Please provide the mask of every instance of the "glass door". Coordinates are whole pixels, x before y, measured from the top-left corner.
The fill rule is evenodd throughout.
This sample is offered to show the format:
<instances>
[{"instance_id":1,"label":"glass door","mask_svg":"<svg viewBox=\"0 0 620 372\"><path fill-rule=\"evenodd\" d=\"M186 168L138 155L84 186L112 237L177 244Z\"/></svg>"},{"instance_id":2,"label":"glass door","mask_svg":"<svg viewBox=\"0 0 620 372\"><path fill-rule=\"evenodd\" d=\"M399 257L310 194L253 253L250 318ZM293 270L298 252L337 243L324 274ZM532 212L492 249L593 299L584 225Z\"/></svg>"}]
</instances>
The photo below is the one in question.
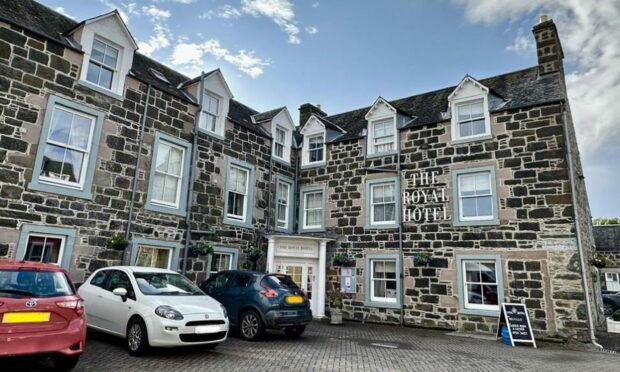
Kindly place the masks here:
<instances>
[{"instance_id":1,"label":"glass door","mask_svg":"<svg viewBox=\"0 0 620 372\"><path fill-rule=\"evenodd\" d=\"M316 271L315 266L317 265L313 263L291 262L277 261L275 264L275 272L284 273L290 276L295 283L306 292L308 297L314 306L314 301L312 301L312 293L316 277L315 275Z\"/></svg>"}]
</instances>

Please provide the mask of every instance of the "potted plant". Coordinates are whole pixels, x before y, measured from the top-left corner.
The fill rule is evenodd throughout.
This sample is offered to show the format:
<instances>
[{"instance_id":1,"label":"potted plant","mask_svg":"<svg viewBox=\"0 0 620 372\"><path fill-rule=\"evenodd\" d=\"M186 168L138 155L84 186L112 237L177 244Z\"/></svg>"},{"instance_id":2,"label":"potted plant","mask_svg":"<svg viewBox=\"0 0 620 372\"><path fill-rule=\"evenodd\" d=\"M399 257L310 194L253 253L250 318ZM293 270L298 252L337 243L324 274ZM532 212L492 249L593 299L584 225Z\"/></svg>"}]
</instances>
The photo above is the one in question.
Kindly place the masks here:
<instances>
[{"instance_id":1,"label":"potted plant","mask_svg":"<svg viewBox=\"0 0 620 372\"><path fill-rule=\"evenodd\" d=\"M620 333L620 310L616 310L611 316L607 318L607 331L611 333Z\"/></svg>"},{"instance_id":2,"label":"potted plant","mask_svg":"<svg viewBox=\"0 0 620 372\"><path fill-rule=\"evenodd\" d=\"M199 255L210 255L214 253L214 249L212 245L208 243L198 243L197 245L192 248L191 252L194 257L196 257Z\"/></svg>"},{"instance_id":3,"label":"potted plant","mask_svg":"<svg viewBox=\"0 0 620 372\"><path fill-rule=\"evenodd\" d=\"M600 254L596 254L590 261L592 265L600 269L606 267L607 261L606 257Z\"/></svg>"},{"instance_id":4,"label":"potted plant","mask_svg":"<svg viewBox=\"0 0 620 372\"><path fill-rule=\"evenodd\" d=\"M333 263L334 266L342 266L347 267L352 265L354 261L350 257L343 253L339 253L334 256Z\"/></svg>"},{"instance_id":5,"label":"potted plant","mask_svg":"<svg viewBox=\"0 0 620 372\"><path fill-rule=\"evenodd\" d=\"M414 257L414 263L418 265L426 265L429 263L430 257L429 253L427 252L418 252Z\"/></svg>"},{"instance_id":6,"label":"potted plant","mask_svg":"<svg viewBox=\"0 0 620 372\"><path fill-rule=\"evenodd\" d=\"M106 244L107 248L121 251L125 249L128 245L129 243L128 241L123 234L119 233L118 233L107 239Z\"/></svg>"},{"instance_id":7,"label":"potted plant","mask_svg":"<svg viewBox=\"0 0 620 372\"><path fill-rule=\"evenodd\" d=\"M330 324L335 325L339 325L343 324L343 317L342 313L343 303L343 296L342 292L338 290L333 290L328 296L328 305L330 309Z\"/></svg>"},{"instance_id":8,"label":"potted plant","mask_svg":"<svg viewBox=\"0 0 620 372\"><path fill-rule=\"evenodd\" d=\"M252 270L256 270L258 260L262 257L263 253L263 251L258 247L252 247L248 255L248 260L251 262L252 266Z\"/></svg>"}]
</instances>

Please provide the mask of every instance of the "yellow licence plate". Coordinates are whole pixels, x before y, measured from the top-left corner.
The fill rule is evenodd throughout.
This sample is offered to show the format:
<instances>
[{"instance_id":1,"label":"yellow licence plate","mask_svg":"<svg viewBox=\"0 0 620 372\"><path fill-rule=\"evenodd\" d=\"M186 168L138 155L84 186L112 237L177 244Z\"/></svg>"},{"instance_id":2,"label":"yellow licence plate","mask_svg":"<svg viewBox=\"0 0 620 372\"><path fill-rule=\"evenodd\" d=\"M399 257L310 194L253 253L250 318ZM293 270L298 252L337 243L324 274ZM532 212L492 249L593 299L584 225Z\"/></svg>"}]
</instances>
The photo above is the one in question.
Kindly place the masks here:
<instances>
[{"instance_id":1,"label":"yellow licence plate","mask_svg":"<svg viewBox=\"0 0 620 372\"><path fill-rule=\"evenodd\" d=\"M48 322L50 318L50 312L16 312L14 313L5 313L3 317L2 323L35 323Z\"/></svg>"},{"instance_id":2,"label":"yellow licence plate","mask_svg":"<svg viewBox=\"0 0 620 372\"><path fill-rule=\"evenodd\" d=\"M303 303L303 297L301 296L296 295L292 296L287 296L285 300L287 304L299 304Z\"/></svg>"}]
</instances>

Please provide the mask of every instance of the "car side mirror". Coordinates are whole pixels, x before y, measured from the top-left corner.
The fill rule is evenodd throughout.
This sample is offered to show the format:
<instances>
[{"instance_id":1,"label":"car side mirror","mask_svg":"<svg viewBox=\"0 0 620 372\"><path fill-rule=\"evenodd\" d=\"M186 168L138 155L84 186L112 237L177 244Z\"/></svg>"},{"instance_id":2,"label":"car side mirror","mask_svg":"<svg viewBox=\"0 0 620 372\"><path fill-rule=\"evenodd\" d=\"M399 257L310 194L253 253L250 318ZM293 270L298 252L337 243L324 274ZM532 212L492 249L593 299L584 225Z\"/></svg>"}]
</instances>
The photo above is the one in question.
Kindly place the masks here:
<instances>
[{"instance_id":1,"label":"car side mirror","mask_svg":"<svg viewBox=\"0 0 620 372\"><path fill-rule=\"evenodd\" d=\"M117 296L120 296L124 303L127 299L127 290L124 288L117 288L113 290L113 294Z\"/></svg>"}]
</instances>

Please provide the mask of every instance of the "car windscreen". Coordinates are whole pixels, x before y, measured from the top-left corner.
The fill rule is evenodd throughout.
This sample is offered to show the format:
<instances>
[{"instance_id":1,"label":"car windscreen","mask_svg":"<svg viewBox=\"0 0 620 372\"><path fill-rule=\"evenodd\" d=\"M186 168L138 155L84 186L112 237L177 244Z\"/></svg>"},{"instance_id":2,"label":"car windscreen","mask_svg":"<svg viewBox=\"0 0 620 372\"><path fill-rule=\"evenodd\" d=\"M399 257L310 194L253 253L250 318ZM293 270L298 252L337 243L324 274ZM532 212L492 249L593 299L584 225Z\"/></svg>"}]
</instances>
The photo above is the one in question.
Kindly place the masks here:
<instances>
[{"instance_id":1,"label":"car windscreen","mask_svg":"<svg viewBox=\"0 0 620 372\"><path fill-rule=\"evenodd\" d=\"M67 277L63 272L40 271L34 270L0 270L0 297L20 298L27 297L44 298L65 296L74 295L74 290Z\"/></svg>"},{"instance_id":2,"label":"car windscreen","mask_svg":"<svg viewBox=\"0 0 620 372\"><path fill-rule=\"evenodd\" d=\"M273 289L281 289L294 290L299 289L299 286L294 282L290 276L282 274L274 274L263 277L262 283L267 285Z\"/></svg>"},{"instance_id":3,"label":"car windscreen","mask_svg":"<svg viewBox=\"0 0 620 372\"><path fill-rule=\"evenodd\" d=\"M151 272L134 272L133 274L136 280L140 292L146 295L163 295L167 296L198 295L204 295L204 293L193 283L188 279L180 274Z\"/></svg>"}]
</instances>

